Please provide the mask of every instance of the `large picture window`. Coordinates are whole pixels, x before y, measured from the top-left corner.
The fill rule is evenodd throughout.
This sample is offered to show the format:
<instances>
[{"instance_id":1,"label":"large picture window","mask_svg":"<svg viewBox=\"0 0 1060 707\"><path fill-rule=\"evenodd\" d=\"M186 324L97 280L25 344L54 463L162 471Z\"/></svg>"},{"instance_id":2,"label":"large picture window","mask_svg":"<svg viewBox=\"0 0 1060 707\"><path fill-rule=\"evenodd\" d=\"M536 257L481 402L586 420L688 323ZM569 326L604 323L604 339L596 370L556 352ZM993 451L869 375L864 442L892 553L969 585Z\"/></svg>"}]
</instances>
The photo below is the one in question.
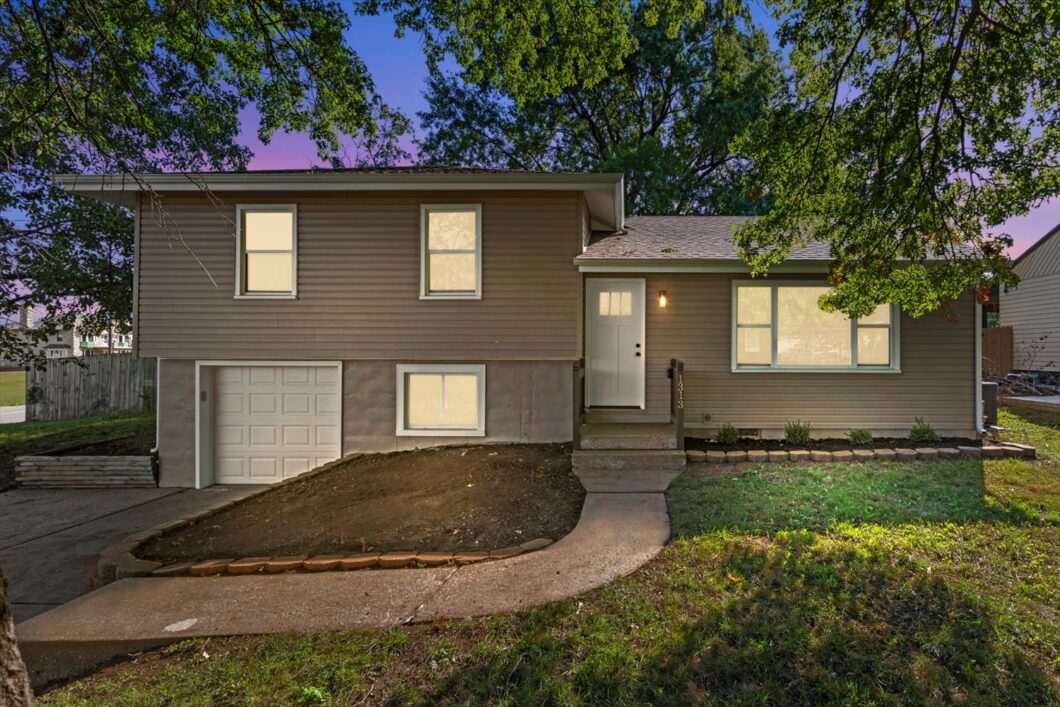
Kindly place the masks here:
<instances>
[{"instance_id":1,"label":"large picture window","mask_svg":"<svg viewBox=\"0 0 1060 707\"><path fill-rule=\"evenodd\" d=\"M296 208L292 205L275 206L237 206L238 237L237 242L237 297L294 297L296 290Z\"/></svg>"},{"instance_id":2,"label":"large picture window","mask_svg":"<svg viewBox=\"0 0 1060 707\"><path fill-rule=\"evenodd\" d=\"M484 391L485 365L438 365L432 364L412 365L397 366L398 405L397 434L407 436L484 436Z\"/></svg>"},{"instance_id":3,"label":"large picture window","mask_svg":"<svg viewBox=\"0 0 1060 707\"><path fill-rule=\"evenodd\" d=\"M421 264L421 296L425 298L477 298L481 296L481 207L477 205L426 205L421 208L422 251Z\"/></svg>"},{"instance_id":4,"label":"large picture window","mask_svg":"<svg viewBox=\"0 0 1060 707\"><path fill-rule=\"evenodd\" d=\"M789 283L775 284L745 283L734 283L733 350L733 370L898 370L896 318L894 308L887 304L880 305L870 316L854 320L839 312L824 312L818 305L819 298L830 290L825 285Z\"/></svg>"}]
</instances>

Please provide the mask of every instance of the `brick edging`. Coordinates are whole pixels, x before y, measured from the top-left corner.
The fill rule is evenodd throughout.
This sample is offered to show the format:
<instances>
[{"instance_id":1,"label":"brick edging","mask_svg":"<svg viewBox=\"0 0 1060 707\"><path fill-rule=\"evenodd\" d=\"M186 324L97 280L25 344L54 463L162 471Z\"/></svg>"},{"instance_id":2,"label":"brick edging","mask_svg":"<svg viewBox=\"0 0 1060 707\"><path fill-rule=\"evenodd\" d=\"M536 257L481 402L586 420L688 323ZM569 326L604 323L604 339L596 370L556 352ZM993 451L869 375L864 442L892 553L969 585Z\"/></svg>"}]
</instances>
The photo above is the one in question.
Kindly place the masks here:
<instances>
[{"instance_id":1,"label":"brick edging","mask_svg":"<svg viewBox=\"0 0 1060 707\"><path fill-rule=\"evenodd\" d=\"M688 463L734 463L751 462L755 463L800 462L806 461L823 462L838 462L883 460L904 461L920 461L963 458L970 459L1011 457L1034 459L1037 451L1034 447L1007 442L996 445L988 445L980 447L962 446L947 448L924 447L920 448L872 449L852 449L835 451L805 450L743 450L731 451L711 450L707 451L691 450L686 453Z\"/></svg>"}]
</instances>

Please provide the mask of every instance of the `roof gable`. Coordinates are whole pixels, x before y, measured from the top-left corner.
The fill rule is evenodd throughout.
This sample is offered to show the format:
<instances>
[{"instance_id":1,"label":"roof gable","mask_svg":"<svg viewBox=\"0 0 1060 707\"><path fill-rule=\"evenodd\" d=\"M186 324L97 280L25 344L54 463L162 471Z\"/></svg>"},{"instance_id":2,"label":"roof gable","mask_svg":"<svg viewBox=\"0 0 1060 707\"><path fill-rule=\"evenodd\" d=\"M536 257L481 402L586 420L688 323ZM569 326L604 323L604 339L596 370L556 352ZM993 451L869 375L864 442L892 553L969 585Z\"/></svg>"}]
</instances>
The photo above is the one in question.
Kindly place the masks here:
<instances>
[{"instance_id":1,"label":"roof gable","mask_svg":"<svg viewBox=\"0 0 1060 707\"><path fill-rule=\"evenodd\" d=\"M1014 270L1017 275L1024 279L1046 276L1060 273L1060 225L1059 224L1031 246L1015 260Z\"/></svg>"}]
</instances>

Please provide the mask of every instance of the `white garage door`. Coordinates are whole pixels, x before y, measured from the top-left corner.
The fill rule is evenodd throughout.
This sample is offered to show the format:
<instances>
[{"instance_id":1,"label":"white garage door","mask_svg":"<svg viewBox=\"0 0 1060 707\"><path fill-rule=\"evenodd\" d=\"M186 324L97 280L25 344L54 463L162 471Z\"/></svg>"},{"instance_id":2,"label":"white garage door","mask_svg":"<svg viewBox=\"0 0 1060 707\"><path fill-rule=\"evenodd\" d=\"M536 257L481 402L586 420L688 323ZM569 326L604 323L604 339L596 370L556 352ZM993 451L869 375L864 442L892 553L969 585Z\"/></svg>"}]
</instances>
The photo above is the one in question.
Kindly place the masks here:
<instances>
[{"instance_id":1,"label":"white garage door","mask_svg":"<svg viewBox=\"0 0 1060 707\"><path fill-rule=\"evenodd\" d=\"M266 483L279 481L305 472L340 456L340 406L339 371L337 366L227 366L216 369L215 456L216 482L221 483Z\"/></svg>"}]
</instances>

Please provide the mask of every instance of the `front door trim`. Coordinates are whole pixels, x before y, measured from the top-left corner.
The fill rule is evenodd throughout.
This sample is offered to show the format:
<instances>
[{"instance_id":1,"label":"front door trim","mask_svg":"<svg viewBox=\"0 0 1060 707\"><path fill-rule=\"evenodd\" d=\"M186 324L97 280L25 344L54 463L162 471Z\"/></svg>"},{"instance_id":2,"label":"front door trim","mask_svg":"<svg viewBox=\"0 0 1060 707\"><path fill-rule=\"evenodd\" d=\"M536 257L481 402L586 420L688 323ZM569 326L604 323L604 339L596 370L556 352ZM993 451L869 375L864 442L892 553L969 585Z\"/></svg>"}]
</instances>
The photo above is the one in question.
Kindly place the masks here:
<instances>
[{"instance_id":1,"label":"front door trim","mask_svg":"<svg viewBox=\"0 0 1060 707\"><path fill-rule=\"evenodd\" d=\"M647 306L646 295L646 280L642 278L592 278L585 278L585 301L584 308L586 320L585 327L586 331L585 342L586 364L586 408L605 409L645 409L646 369L647 348L645 323ZM634 299L640 303L639 339L641 356L639 400L632 401L631 405L602 405L593 403L593 365L595 329L592 319L598 304L594 304L600 286L619 285L632 286Z\"/></svg>"}]
</instances>

